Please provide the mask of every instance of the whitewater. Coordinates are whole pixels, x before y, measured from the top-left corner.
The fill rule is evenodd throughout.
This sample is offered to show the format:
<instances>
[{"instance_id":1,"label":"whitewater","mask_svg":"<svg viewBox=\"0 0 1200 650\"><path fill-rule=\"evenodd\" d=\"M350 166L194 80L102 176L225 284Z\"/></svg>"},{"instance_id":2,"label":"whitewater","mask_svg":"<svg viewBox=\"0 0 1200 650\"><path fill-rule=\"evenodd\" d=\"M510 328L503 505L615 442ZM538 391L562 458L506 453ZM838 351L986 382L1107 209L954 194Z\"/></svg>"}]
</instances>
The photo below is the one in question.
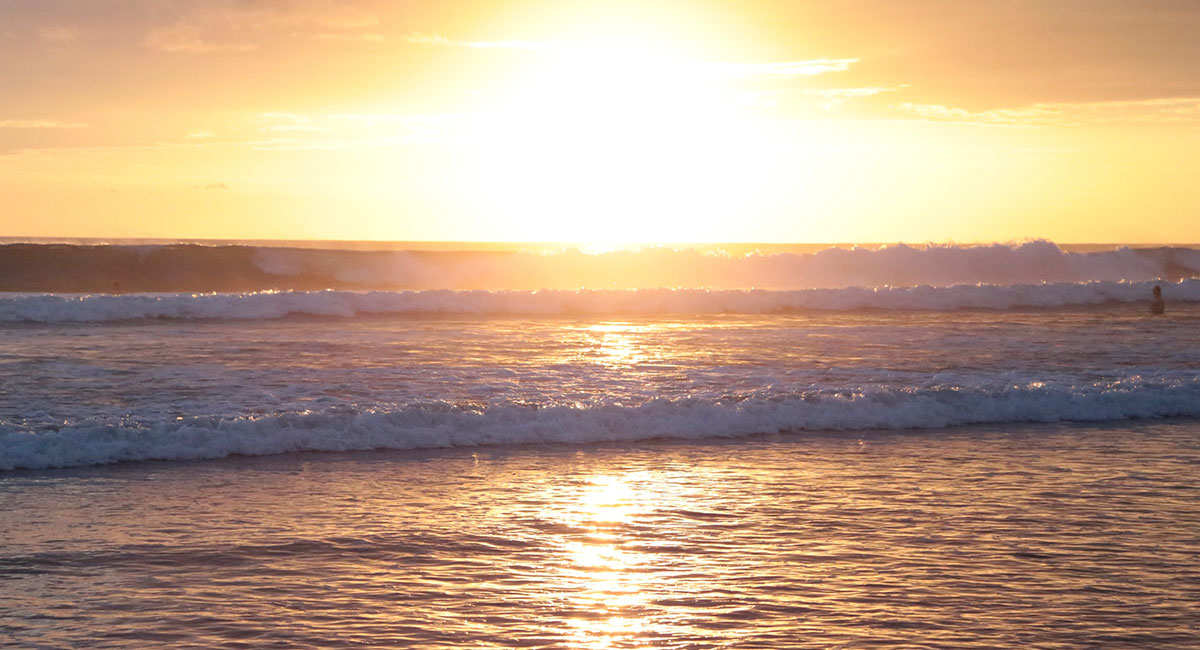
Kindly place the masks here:
<instances>
[{"instance_id":1,"label":"whitewater","mask_svg":"<svg viewBox=\"0 0 1200 650\"><path fill-rule=\"evenodd\" d=\"M0 292L69 293L233 293L257 291L372 290L538 290L695 288L780 290L975 285L1001 286L1058 283L1179 281L1200 275L1200 248L1184 246L1061 247L1049 241L967 246L943 244L824 247L817 245L752 245L654 246L589 253L574 247L539 245L478 245L456 244L363 248L313 248L294 243L213 242L168 243L26 242L0 239Z\"/></svg>"},{"instance_id":2,"label":"whitewater","mask_svg":"<svg viewBox=\"0 0 1200 650\"><path fill-rule=\"evenodd\" d=\"M1017 245L894 247L744 255L657 249L595 255L579 270L579 252L358 251L184 244L85 246L78 244L8 244L28 256L30 247L45 249L32 279L64 255L81 255L83 266L98 255L182 264L248 254L257 261L245 291L64 293L32 290L0 293L0 471L150 460L192 460L311 451L392 450L546 443L732 438L787 432L941 429L964 425L1200 418L1200 348L1194 344L1200 296L1196 249L1119 249L1073 252L1044 241ZM487 265L517 278L531 264L587 275L599 264L623 260L651 275L691 273L676 285L563 288L453 288ZM257 275L328 278L331 258L356 261L337 272L382 280L404 274L411 289L290 289ZM378 261L434 254L426 268L381 271ZM1169 314L1154 319L1146 309L1154 285L1162 286ZM724 268L722 287L706 286L707 265ZM10 284L17 264L0 262ZM491 277L484 285L504 287L503 277ZM772 289L751 284L770 275ZM62 277L83 277L73 266Z\"/></svg>"},{"instance_id":3,"label":"whitewater","mask_svg":"<svg viewBox=\"0 0 1200 650\"><path fill-rule=\"evenodd\" d=\"M104 322L146 319L205 319L252 320L307 316L348 318L375 315L456 315L565 317L676 314L766 314L810 311L889 310L933 310L1049 308L1144 302L1153 285L1163 285L1176 302L1200 303L1200 280L1190 279L1172 283L1162 281L1061 283L1016 286L974 285L793 290L789 291L678 289L491 291L459 291L441 290L384 292L304 291L190 294L64 295L38 294L0 295L0 322L54 323L59 322Z\"/></svg>"},{"instance_id":4,"label":"whitewater","mask_svg":"<svg viewBox=\"0 0 1200 650\"><path fill-rule=\"evenodd\" d=\"M25 323L107 322L146 319L276 319L299 316L348 318L377 315L452 315L564 317L681 314L766 314L812 311L1054 308L1142 302L1155 284L1164 285L1173 302L1200 302L1200 250L1187 247L1123 247L1071 250L1043 240L1019 244L796 248L762 252L747 246L655 247L590 254L571 248L490 250L326 249L279 245L212 243L101 244L0 242L0 322Z\"/></svg>"}]
</instances>

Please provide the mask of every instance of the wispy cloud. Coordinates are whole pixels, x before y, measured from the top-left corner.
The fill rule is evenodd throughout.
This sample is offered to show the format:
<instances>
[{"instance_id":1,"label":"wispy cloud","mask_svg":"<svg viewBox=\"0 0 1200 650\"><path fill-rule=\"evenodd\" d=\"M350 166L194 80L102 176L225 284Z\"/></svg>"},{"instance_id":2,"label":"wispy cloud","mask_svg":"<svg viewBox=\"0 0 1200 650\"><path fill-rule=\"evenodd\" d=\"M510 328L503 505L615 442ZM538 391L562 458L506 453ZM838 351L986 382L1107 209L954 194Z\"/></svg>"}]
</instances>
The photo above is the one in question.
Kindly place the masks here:
<instances>
[{"instance_id":1,"label":"wispy cloud","mask_svg":"<svg viewBox=\"0 0 1200 650\"><path fill-rule=\"evenodd\" d=\"M69 122L47 119L0 119L0 128L23 129L69 129L86 128L90 125L83 123Z\"/></svg>"},{"instance_id":2,"label":"wispy cloud","mask_svg":"<svg viewBox=\"0 0 1200 650\"><path fill-rule=\"evenodd\" d=\"M330 128L315 123L312 117L293 113L279 112L271 112L260 115L258 120L261 125L258 129L259 133L270 134L291 134L328 132Z\"/></svg>"},{"instance_id":3,"label":"wispy cloud","mask_svg":"<svg viewBox=\"0 0 1200 650\"><path fill-rule=\"evenodd\" d=\"M926 120L1005 126L1075 125L1105 123L1177 123L1200 122L1200 97L1171 97L1150 99L1088 102L1045 102L1019 107L972 111L961 108L935 104L903 103L891 106L894 110Z\"/></svg>"},{"instance_id":4,"label":"wispy cloud","mask_svg":"<svg viewBox=\"0 0 1200 650\"><path fill-rule=\"evenodd\" d=\"M859 59L853 58L832 59L828 58L807 60L758 63L723 63L715 64L728 73L739 76L810 76L836 72L842 72L847 70Z\"/></svg>"},{"instance_id":5,"label":"wispy cloud","mask_svg":"<svg viewBox=\"0 0 1200 650\"><path fill-rule=\"evenodd\" d=\"M257 128L260 133L299 133L328 131L327 128L313 123L312 118L304 115L282 112L272 112L259 115L258 122L262 125Z\"/></svg>"},{"instance_id":6,"label":"wispy cloud","mask_svg":"<svg viewBox=\"0 0 1200 650\"><path fill-rule=\"evenodd\" d=\"M820 89L810 89L804 92L813 95L833 99L850 99L867 97L876 95L887 92L894 92L902 89L905 86L896 86L892 87L882 86L875 86L873 87L826 88Z\"/></svg>"},{"instance_id":7,"label":"wispy cloud","mask_svg":"<svg viewBox=\"0 0 1200 650\"><path fill-rule=\"evenodd\" d=\"M175 25L154 29L145 38L144 43L148 48L169 53L205 54L223 52L246 52L254 50L258 47L255 43L213 40L208 36L204 26L182 23Z\"/></svg>"},{"instance_id":8,"label":"wispy cloud","mask_svg":"<svg viewBox=\"0 0 1200 650\"><path fill-rule=\"evenodd\" d=\"M261 121L280 121L290 123L305 123L311 121L312 117L296 113L277 111L263 113L257 117Z\"/></svg>"},{"instance_id":9,"label":"wispy cloud","mask_svg":"<svg viewBox=\"0 0 1200 650\"><path fill-rule=\"evenodd\" d=\"M259 131L263 133L315 133L326 132L331 130L325 127L309 124L277 124L260 127Z\"/></svg>"},{"instance_id":10,"label":"wispy cloud","mask_svg":"<svg viewBox=\"0 0 1200 650\"><path fill-rule=\"evenodd\" d=\"M906 86L877 86L809 89L803 91L804 95L821 99L821 109L828 111L833 111L848 101L872 97L883 93L894 92L902 89Z\"/></svg>"},{"instance_id":11,"label":"wispy cloud","mask_svg":"<svg viewBox=\"0 0 1200 650\"><path fill-rule=\"evenodd\" d=\"M374 42L383 42L387 40L383 34L372 32L358 33L336 32L325 32L323 33L312 34L311 38L324 41Z\"/></svg>"},{"instance_id":12,"label":"wispy cloud","mask_svg":"<svg viewBox=\"0 0 1200 650\"><path fill-rule=\"evenodd\" d=\"M37 34L39 39L48 43L65 43L75 41L79 35L79 31L76 27L60 26L48 26L37 29Z\"/></svg>"},{"instance_id":13,"label":"wispy cloud","mask_svg":"<svg viewBox=\"0 0 1200 650\"><path fill-rule=\"evenodd\" d=\"M750 63L711 61L687 61L677 62L679 70L735 77L780 77L811 76L846 71L860 59L854 58L820 58L805 60ZM583 45L542 41L507 40L485 41L456 40L439 33L426 34L417 32L403 37L405 42L420 45L486 50L490 49L521 50L539 52L549 52L571 56L587 55L591 59L601 60L607 55L626 54L615 58L625 64L629 62L629 53L618 46Z\"/></svg>"},{"instance_id":14,"label":"wispy cloud","mask_svg":"<svg viewBox=\"0 0 1200 650\"><path fill-rule=\"evenodd\" d=\"M419 141L429 141L441 138L446 132L448 126L459 118L454 114L420 115L381 113L362 114L358 113L337 113L308 115L284 112L272 112L259 114L257 132L272 137L242 141L240 145L262 150L285 150L369 148L387 147ZM240 144L227 142L219 144Z\"/></svg>"},{"instance_id":15,"label":"wispy cloud","mask_svg":"<svg viewBox=\"0 0 1200 650\"><path fill-rule=\"evenodd\" d=\"M453 40L439 33L428 34L422 33L413 33L404 36L403 40L412 44L466 48L473 49L507 49L541 51L564 48L559 44L547 42L513 40L499 41L471 41Z\"/></svg>"},{"instance_id":16,"label":"wispy cloud","mask_svg":"<svg viewBox=\"0 0 1200 650\"><path fill-rule=\"evenodd\" d=\"M332 0L312 0L275 4L224 1L197 3L194 10L178 18L175 22L152 29L145 35L144 46L164 52L199 54L223 52L245 52L258 49L264 36L275 30L289 30L293 32L316 31L308 36L327 40L335 38L374 40L381 35L361 31L376 27L379 21L376 16L345 3Z\"/></svg>"}]
</instances>

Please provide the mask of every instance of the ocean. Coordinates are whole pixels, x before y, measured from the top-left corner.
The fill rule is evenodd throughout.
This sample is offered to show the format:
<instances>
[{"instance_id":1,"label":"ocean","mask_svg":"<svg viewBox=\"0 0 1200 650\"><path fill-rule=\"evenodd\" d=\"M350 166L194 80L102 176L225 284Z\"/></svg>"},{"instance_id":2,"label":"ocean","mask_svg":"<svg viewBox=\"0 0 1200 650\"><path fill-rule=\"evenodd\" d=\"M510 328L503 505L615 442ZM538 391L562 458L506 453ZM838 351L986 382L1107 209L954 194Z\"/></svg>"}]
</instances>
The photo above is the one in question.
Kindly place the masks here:
<instances>
[{"instance_id":1,"label":"ocean","mask_svg":"<svg viewBox=\"0 0 1200 650\"><path fill-rule=\"evenodd\" d=\"M705 246L596 251L542 245L390 245L307 243L8 241L0 247L0 642L16 647L929 648L1200 647L1200 268L1200 247L1059 246L1046 241L982 246ZM1166 314L1148 311L1153 286L1162 286Z\"/></svg>"}]
</instances>

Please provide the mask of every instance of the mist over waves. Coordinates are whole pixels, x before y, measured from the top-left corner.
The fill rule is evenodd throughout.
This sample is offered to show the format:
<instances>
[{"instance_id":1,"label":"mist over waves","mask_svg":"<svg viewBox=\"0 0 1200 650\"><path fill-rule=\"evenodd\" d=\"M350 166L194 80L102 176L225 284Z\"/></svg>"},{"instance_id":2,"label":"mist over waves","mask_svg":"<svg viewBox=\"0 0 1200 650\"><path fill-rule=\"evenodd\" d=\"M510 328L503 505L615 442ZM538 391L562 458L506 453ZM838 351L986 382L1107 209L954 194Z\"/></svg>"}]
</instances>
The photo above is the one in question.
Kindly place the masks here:
<instances>
[{"instance_id":1,"label":"mist over waves","mask_svg":"<svg viewBox=\"0 0 1200 650\"><path fill-rule=\"evenodd\" d=\"M832 247L814 252L780 252L729 254L722 251L656 247L591 254L570 248L551 252L520 250L350 250L231 244L209 245L190 244L104 245L17 243L0 245L0 291L48 293L226 292L345 290L490 290L683 288L775 290L933 286L1108 282L1175 281L1200 276L1200 250L1186 247L1120 248L1095 251L1070 251L1045 240L1019 244L892 246L853 248Z\"/></svg>"}]
</instances>

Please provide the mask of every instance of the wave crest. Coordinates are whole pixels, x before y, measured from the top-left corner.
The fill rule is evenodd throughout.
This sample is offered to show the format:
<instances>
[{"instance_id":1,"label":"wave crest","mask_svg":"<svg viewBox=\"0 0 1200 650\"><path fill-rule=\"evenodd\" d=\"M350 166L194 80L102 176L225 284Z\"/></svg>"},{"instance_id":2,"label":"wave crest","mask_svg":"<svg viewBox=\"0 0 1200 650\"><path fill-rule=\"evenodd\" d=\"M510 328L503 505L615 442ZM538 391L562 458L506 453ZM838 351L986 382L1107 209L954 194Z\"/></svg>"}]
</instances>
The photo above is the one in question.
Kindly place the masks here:
<instances>
[{"instance_id":1,"label":"wave crest","mask_svg":"<svg viewBox=\"0 0 1200 650\"><path fill-rule=\"evenodd\" d=\"M589 255L573 249L547 253L524 251L338 250L241 245L206 246L191 244L122 245L0 244L0 291L69 293L306 291L325 289L352 290L496 290L657 288L662 287L725 289L758 288L776 290L858 287L981 284L997 285L1167 280L1172 281L1200 276L1200 250L1180 247L1128 248L1098 251L1068 251L1046 240L1022 243L973 246L944 245L832 248L811 252L731 255L715 250L652 248Z\"/></svg>"},{"instance_id":2,"label":"wave crest","mask_svg":"<svg viewBox=\"0 0 1200 650\"><path fill-rule=\"evenodd\" d=\"M80 423L49 431L0 431L0 470L78 466L142 460L197 460L239 455L255 456L307 451L391 450L540 443L583 443L661 439L699 439L809 430L861 430L936 429L970 424L1040 422L1091 422L1127 419L1200 416L1200 378L1185 376L1134 379L1079 387L1051 387L1037 383L999 388L976 387L833 389L760 396L741 400L655 399L638 405L546 406L503 404L488 407L437 402L390 410L340 410L283 414L253 418L191 417L176 421L125 425Z\"/></svg>"},{"instance_id":3,"label":"wave crest","mask_svg":"<svg viewBox=\"0 0 1200 650\"><path fill-rule=\"evenodd\" d=\"M1045 308L1147 302L1154 282L1091 282L1004 286L976 285L794 290L790 291L671 289L633 290L450 291L446 290L383 292L320 291L312 292L258 292L233 294L11 295L0 297L0 322L105 322L145 319L265 320L297 316L346 318L371 315L597 316L695 314L764 314L827 310L936 310ZM1200 280L1189 280L1163 284L1164 294L1170 302L1200 302Z\"/></svg>"}]
</instances>

